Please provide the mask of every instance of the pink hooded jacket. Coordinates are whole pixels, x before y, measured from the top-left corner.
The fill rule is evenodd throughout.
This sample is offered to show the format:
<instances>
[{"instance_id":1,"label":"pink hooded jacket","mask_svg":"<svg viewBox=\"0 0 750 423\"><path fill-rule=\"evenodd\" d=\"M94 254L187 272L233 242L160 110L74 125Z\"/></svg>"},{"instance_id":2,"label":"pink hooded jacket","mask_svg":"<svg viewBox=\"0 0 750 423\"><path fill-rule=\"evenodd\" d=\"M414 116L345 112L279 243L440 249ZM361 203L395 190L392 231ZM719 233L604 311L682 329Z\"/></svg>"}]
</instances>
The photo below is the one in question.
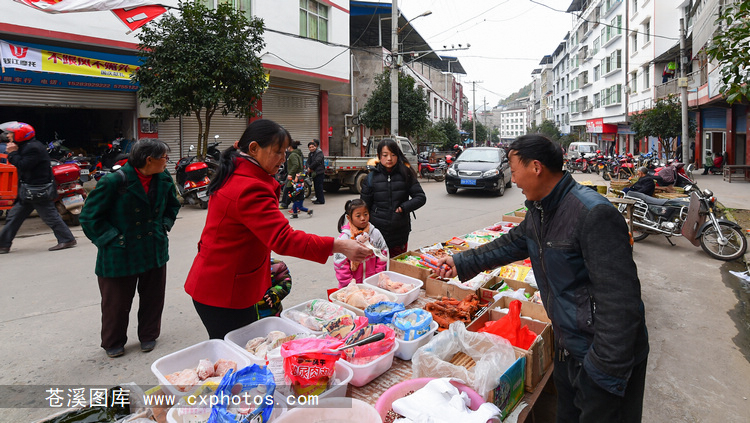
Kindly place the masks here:
<instances>
[{"instance_id":1,"label":"pink hooded jacket","mask_svg":"<svg viewBox=\"0 0 750 423\"><path fill-rule=\"evenodd\" d=\"M364 278L386 270L387 264L386 262L374 256L374 255L359 265L355 271L351 271L351 262L347 257L337 252L334 256L334 266L337 279L339 283L339 289L349 285L352 279L356 279L356 283L363 283ZM382 250L383 254L388 256L388 250L386 242L377 228L370 224L370 230L369 235L372 245ZM339 239L351 239L351 232L348 220L342 227ZM363 267L365 270L365 274L363 277Z\"/></svg>"}]
</instances>

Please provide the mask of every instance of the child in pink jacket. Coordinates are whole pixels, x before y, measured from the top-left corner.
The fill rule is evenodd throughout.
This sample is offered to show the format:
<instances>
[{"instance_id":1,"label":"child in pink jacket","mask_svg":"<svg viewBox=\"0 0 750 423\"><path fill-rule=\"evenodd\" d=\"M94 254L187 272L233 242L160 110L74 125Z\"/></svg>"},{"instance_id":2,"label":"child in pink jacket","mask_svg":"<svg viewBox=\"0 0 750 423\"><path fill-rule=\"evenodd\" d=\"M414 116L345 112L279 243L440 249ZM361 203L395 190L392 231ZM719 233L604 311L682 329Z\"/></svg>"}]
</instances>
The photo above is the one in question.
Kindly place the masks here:
<instances>
[{"instance_id":1,"label":"child in pink jacket","mask_svg":"<svg viewBox=\"0 0 750 423\"><path fill-rule=\"evenodd\" d=\"M369 211L364 201L360 199L347 200L344 213L338 221L339 239L355 239L363 243L368 241L376 248L380 249L384 256L388 257L387 245L379 230L369 223ZM351 262L344 254L335 253L334 258L334 264L336 276L339 283L339 288L347 287L353 278L358 283L362 283L365 278L386 270L387 262L373 255L364 262Z\"/></svg>"}]
</instances>

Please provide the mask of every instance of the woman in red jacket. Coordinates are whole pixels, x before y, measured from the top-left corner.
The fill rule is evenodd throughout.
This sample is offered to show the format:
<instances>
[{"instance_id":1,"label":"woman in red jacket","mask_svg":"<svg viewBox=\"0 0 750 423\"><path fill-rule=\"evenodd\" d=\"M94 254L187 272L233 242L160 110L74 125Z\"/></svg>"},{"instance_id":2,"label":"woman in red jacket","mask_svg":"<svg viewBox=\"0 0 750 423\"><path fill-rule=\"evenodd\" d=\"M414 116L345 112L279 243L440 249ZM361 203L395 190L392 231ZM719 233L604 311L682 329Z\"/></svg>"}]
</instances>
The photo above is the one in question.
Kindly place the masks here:
<instances>
[{"instance_id":1,"label":"woman in red jacket","mask_svg":"<svg viewBox=\"0 0 750 423\"><path fill-rule=\"evenodd\" d=\"M238 142L222 153L219 170L209 186L210 202L205 226L198 244L198 252L185 283L185 290L193 299L194 305L211 338L223 338L226 333L255 321L259 318L257 304L271 287L270 262L271 251L281 254L323 263L334 253L342 253L354 261L363 261L372 254L371 250L354 240L343 240L309 234L293 229L279 207L278 201L280 188L274 176L285 159L285 151L290 144L291 138L288 132L275 122L260 119L250 124Z\"/></svg>"}]
</instances>

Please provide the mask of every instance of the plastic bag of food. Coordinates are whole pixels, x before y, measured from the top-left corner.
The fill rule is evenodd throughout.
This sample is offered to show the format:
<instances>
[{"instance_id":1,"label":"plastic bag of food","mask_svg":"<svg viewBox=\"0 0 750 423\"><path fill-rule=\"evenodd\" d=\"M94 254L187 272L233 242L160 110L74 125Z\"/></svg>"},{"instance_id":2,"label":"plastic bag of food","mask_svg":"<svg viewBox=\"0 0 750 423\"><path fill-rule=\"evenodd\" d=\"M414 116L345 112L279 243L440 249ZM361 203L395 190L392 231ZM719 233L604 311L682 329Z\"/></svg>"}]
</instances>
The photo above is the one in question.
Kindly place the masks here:
<instances>
[{"instance_id":1,"label":"plastic bag of food","mask_svg":"<svg viewBox=\"0 0 750 423\"><path fill-rule=\"evenodd\" d=\"M324 325L323 330L327 335L337 339L343 340L352 332L368 325L368 318L360 316L355 317L350 315L345 315L340 317L339 317Z\"/></svg>"},{"instance_id":2,"label":"plastic bag of food","mask_svg":"<svg viewBox=\"0 0 750 423\"><path fill-rule=\"evenodd\" d=\"M348 345L377 333L383 332L385 336L382 340L351 348L342 351L347 361L353 364L359 365L368 363L378 357L391 351L395 344L395 333L393 329L383 324L376 324L367 326L349 334L343 344Z\"/></svg>"},{"instance_id":3,"label":"plastic bag of food","mask_svg":"<svg viewBox=\"0 0 750 423\"><path fill-rule=\"evenodd\" d=\"M537 334L532 331L526 326L521 326L520 314L521 310L521 303L518 299L510 302L508 313L499 320L491 321L487 322L484 326L477 331L481 333L485 332L500 336L508 340L514 346L524 349L528 349L537 338Z\"/></svg>"},{"instance_id":4,"label":"plastic bag of food","mask_svg":"<svg viewBox=\"0 0 750 423\"><path fill-rule=\"evenodd\" d=\"M386 324L391 323L394 315L399 312L405 310L404 304L399 303L383 301L368 306L365 310L365 316L368 320L370 324L374 324L381 323Z\"/></svg>"},{"instance_id":5,"label":"plastic bag of food","mask_svg":"<svg viewBox=\"0 0 750 423\"><path fill-rule=\"evenodd\" d=\"M410 309L396 313L393 317L393 325L398 329L403 332L403 340L410 341L419 338L429 331L433 319L431 313L422 309Z\"/></svg>"},{"instance_id":6,"label":"plastic bag of food","mask_svg":"<svg viewBox=\"0 0 750 423\"><path fill-rule=\"evenodd\" d=\"M332 380L336 361L341 357L341 352L333 350L343 345L343 342L334 338L329 337L325 339L301 339L290 341L281 346L281 355L284 359L283 366L286 380L291 386L296 395L319 395L329 388L329 384Z\"/></svg>"},{"instance_id":7,"label":"plastic bag of food","mask_svg":"<svg viewBox=\"0 0 750 423\"><path fill-rule=\"evenodd\" d=\"M215 394L219 398L224 397L228 399L213 406L208 423L233 423L239 421L253 421L257 416L261 417L261 422L269 422L274 404L273 396L276 386L273 375L267 367L255 364L236 371L230 371L223 377Z\"/></svg>"},{"instance_id":8,"label":"plastic bag of food","mask_svg":"<svg viewBox=\"0 0 750 423\"><path fill-rule=\"evenodd\" d=\"M497 386L497 382L503 374L515 361L515 353L513 348L507 340L498 336L487 333L469 332L461 321L450 324L449 329L439 333L426 344L418 349L412 358L413 378L430 377L453 377L461 379L484 398L487 398L488 393ZM448 362L458 353L463 353L469 356L475 364L471 369Z\"/></svg>"}]
</instances>

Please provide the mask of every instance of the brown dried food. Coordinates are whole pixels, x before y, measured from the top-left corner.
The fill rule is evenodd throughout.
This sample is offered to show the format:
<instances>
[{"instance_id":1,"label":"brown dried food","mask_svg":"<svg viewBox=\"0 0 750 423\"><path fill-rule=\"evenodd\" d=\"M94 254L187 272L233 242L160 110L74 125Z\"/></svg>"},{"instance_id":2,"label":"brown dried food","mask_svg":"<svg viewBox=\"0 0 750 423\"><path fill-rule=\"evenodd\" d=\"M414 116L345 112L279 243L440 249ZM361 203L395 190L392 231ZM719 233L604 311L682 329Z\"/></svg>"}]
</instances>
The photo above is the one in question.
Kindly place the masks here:
<instances>
[{"instance_id":1,"label":"brown dried food","mask_svg":"<svg viewBox=\"0 0 750 423\"><path fill-rule=\"evenodd\" d=\"M479 299L475 294L471 294L461 301L452 298L444 297L441 300L426 304L424 309L433 315L433 319L439 324L440 330L444 330L448 328L450 324L456 321L461 321L465 323L470 323L474 316L480 308Z\"/></svg>"},{"instance_id":2,"label":"brown dried food","mask_svg":"<svg viewBox=\"0 0 750 423\"><path fill-rule=\"evenodd\" d=\"M463 352L457 352L449 362L457 366L461 366L466 368L470 370L476 365L476 363L473 358Z\"/></svg>"}]
</instances>

